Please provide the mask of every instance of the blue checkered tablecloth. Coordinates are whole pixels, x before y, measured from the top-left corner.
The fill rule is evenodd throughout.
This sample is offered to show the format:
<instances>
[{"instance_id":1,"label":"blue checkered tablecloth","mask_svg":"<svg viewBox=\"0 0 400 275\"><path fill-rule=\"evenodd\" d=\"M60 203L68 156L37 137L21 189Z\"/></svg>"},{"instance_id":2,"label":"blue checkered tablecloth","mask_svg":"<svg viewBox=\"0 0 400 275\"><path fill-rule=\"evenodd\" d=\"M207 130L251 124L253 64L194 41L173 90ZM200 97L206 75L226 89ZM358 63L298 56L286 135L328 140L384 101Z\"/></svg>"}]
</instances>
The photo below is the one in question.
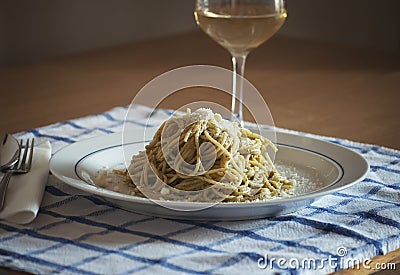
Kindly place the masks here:
<instances>
[{"instance_id":1,"label":"blue checkered tablecloth","mask_svg":"<svg viewBox=\"0 0 400 275\"><path fill-rule=\"evenodd\" d=\"M96 197L70 187L50 175L39 214L31 224L19 225L0 220L0 265L39 274L173 274L251 274L286 273L326 273L345 268L355 260L361 262L400 248L400 151L328 137L317 137L344 146L362 154L369 162L371 169L364 181L350 188L324 197L305 208L300 209L296 212L278 217L236 222L203 222L165 219L137 214L117 208ZM32 136L46 138L51 141L53 152L71 143L91 137L121 131L127 108L119 107L104 113L64 122L16 134L19 139ZM134 105L137 120L129 122L141 130L151 110L143 106ZM169 111L159 110L152 116L161 122L169 117ZM298 133L315 137L309 134Z\"/></svg>"}]
</instances>

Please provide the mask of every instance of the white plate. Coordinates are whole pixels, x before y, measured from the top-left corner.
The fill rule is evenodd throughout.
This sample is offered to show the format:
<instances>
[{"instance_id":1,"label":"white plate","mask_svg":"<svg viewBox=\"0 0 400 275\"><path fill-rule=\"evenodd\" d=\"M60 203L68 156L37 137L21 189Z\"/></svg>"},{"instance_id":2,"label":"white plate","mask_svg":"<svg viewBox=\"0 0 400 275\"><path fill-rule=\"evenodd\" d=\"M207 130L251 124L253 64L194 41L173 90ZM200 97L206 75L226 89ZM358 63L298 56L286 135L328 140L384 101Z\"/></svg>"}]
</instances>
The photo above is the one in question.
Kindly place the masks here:
<instances>
[{"instance_id":1,"label":"white plate","mask_svg":"<svg viewBox=\"0 0 400 275\"><path fill-rule=\"evenodd\" d=\"M195 211L190 210L199 208L192 202L167 202L171 208L164 207L148 199L123 194L104 189L91 184L91 180L99 170L118 167L125 168L121 133L112 134L93 138L72 144L55 153L50 162L50 170L54 176L71 186L98 196L122 208L139 213L169 218L199 220L233 220L252 219L279 215L292 212L311 203L322 196L345 189L362 180L370 168L367 161L359 154L342 146L320 140L302 136L277 132L277 138L279 150L275 160L279 167L291 172L295 171L306 180L296 190L295 196L264 201L236 203L220 203L206 209ZM124 145L129 147L129 151L136 152L144 149L143 133L136 133L137 137L133 137L131 142ZM181 209L183 205L188 211L173 210L176 206Z\"/></svg>"}]
</instances>

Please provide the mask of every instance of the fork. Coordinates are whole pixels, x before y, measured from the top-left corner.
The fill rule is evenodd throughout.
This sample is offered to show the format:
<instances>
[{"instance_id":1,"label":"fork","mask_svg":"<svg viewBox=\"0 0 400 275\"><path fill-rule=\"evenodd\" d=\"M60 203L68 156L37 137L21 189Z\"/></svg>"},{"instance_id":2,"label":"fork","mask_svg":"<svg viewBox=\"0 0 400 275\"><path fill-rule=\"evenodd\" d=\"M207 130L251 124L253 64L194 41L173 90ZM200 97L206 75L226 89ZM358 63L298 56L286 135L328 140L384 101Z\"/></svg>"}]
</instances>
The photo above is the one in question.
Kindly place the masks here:
<instances>
[{"instance_id":1,"label":"fork","mask_svg":"<svg viewBox=\"0 0 400 275\"><path fill-rule=\"evenodd\" d=\"M22 150L23 145L23 141L21 139L19 145L20 145L18 161L10 168L6 170L6 173L2 179L0 183L0 211L3 209L6 195L7 188L11 178L15 174L23 174L29 172L31 168L33 156L34 146L34 137L31 142L27 138L25 145L25 150Z\"/></svg>"}]
</instances>

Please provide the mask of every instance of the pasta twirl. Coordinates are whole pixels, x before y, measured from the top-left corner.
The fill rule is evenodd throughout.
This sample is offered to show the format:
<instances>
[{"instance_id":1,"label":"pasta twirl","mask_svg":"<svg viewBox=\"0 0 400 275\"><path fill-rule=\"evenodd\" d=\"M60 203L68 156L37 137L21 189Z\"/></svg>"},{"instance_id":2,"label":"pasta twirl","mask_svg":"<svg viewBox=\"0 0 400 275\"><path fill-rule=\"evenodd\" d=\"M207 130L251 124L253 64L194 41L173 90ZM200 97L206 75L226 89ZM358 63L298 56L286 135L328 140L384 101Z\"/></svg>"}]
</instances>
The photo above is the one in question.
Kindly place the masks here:
<instances>
[{"instance_id":1,"label":"pasta twirl","mask_svg":"<svg viewBox=\"0 0 400 275\"><path fill-rule=\"evenodd\" d=\"M226 202L239 202L261 200L282 196L290 195L296 182L284 177L277 171L267 152L267 147L277 150L274 144L266 138L236 124L225 120L218 114L214 114L211 110L202 108L192 113L188 110L187 114L170 118L158 130L150 143L146 146L146 150L133 157L127 173L132 180L134 192L138 195L142 196L146 195L158 199L196 201L214 201L217 197ZM179 190L187 192L170 192L174 190Z\"/></svg>"}]
</instances>

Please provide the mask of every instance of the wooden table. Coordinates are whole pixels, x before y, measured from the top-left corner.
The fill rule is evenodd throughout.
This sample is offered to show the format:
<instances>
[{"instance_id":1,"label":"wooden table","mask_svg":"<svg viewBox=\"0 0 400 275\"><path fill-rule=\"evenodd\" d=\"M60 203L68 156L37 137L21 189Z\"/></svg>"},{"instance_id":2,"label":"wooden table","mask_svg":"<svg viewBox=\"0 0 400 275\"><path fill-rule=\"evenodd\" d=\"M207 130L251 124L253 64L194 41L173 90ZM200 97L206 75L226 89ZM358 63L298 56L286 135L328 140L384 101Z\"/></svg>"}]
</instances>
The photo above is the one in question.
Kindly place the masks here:
<instances>
[{"instance_id":1,"label":"wooden table","mask_svg":"<svg viewBox=\"0 0 400 275\"><path fill-rule=\"evenodd\" d=\"M275 37L251 53L248 58L246 76L257 88L267 101L277 126L292 129L324 135L333 136L400 149L400 122L398 110L400 99L400 53L396 52L361 49L280 37ZM96 51L31 65L10 67L0 67L0 127L2 131L16 132L65 120L105 111L111 107L129 104L138 90L149 81L163 72L186 65L207 64L231 68L230 58L229 54L203 34L196 32L183 35ZM167 101L162 107L179 108L188 96ZM212 93L206 93L202 96L194 92L189 99L209 98Z\"/></svg>"},{"instance_id":2,"label":"wooden table","mask_svg":"<svg viewBox=\"0 0 400 275\"><path fill-rule=\"evenodd\" d=\"M400 52L356 48L276 36L249 55L246 72L247 79L252 82L261 93L268 104L275 121L276 126L318 134L348 139L400 149L400 122L398 110L400 101ZM139 90L151 79L171 69L187 65L203 64L216 65L231 69L230 57L228 53L199 31L176 36L100 50L72 56L65 57L36 64L6 67L0 67L0 130L12 133L105 111L115 106L128 105ZM159 107L176 108L187 102L215 98L214 91L204 90L203 93L195 92L182 94L166 100ZM218 97L222 103L229 103L229 97ZM399 250L387 256L395 258L400 256Z\"/></svg>"}]
</instances>

